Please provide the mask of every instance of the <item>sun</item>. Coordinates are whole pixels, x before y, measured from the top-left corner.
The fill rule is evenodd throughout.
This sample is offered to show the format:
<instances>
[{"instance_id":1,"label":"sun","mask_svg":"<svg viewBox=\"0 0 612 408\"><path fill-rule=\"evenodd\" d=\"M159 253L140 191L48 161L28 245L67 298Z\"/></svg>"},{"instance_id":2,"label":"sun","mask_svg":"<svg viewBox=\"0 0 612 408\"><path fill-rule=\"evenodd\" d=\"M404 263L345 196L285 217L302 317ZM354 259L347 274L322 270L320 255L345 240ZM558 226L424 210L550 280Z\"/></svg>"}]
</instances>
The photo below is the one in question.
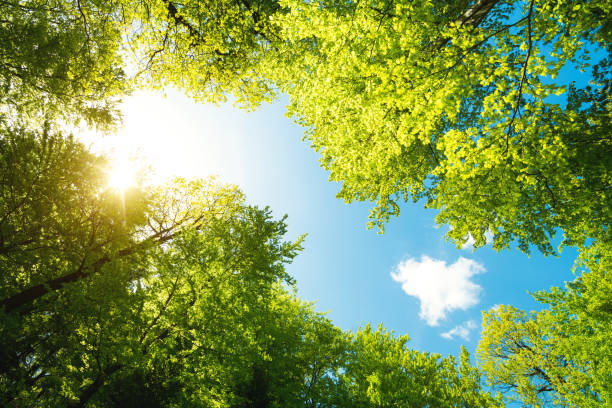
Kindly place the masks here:
<instances>
[{"instance_id":1,"label":"sun","mask_svg":"<svg viewBox=\"0 0 612 408\"><path fill-rule=\"evenodd\" d=\"M108 174L108 186L113 189L123 192L136 184L136 176L137 170L134 161L127 157L118 157L113 162Z\"/></svg>"}]
</instances>

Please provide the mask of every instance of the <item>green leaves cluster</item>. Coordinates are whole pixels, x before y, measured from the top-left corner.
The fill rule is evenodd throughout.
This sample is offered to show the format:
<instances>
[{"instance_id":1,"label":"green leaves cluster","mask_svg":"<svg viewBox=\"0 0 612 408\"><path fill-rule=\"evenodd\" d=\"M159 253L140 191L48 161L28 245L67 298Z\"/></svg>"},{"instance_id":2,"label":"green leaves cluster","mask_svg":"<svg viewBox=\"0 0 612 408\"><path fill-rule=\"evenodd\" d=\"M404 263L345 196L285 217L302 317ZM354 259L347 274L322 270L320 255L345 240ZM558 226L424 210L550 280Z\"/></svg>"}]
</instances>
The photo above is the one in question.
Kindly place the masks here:
<instances>
[{"instance_id":1,"label":"green leaves cluster","mask_svg":"<svg viewBox=\"0 0 612 408\"><path fill-rule=\"evenodd\" d=\"M118 99L128 88L119 54L121 35L116 22L117 6L111 2L73 1L54 0L50 1L31 0L27 1L9 0L0 4L0 81L2 112L13 117L17 114L20 121L28 120L41 123L50 118L60 118L71 125L84 119L90 126L95 125L103 129L113 128L119 115L115 105Z\"/></svg>"},{"instance_id":2,"label":"green leaves cluster","mask_svg":"<svg viewBox=\"0 0 612 408\"><path fill-rule=\"evenodd\" d=\"M213 0L183 3L167 0L155 0L142 2L127 2L126 6L131 12L123 17L128 25L128 46L132 62L138 69L138 80L141 85L156 87L172 85L181 89L198 100L210 102L224 101L228 94L233 95L235 102L247 107L255 106L273 96L273 90L258 67L261 61L274 48L273 44L279 40L276 27L269 18L280 10L278 2L270 0L239 0L235 1Z\"/></svg>"},{"instance_id":3,"label":"green leaves cluster","mask_svg":"<svg viewBox=\"0 0 612 408\"><path fill-rule=\"evenodd\" d=\"M481 392L480 373L470 364L468 352L463 348L459 364L453 357L443 358L438 355L411 350L407 346L408 336L396 337L380 326L375 332L369 325L353 334L350 350L353 357L348 360L339 377L343 393L341 397L342 402L333 406L360 407L384 407L388 406L411 407L445 406L452 407L470 406L483 407L495 407L502 406L501 397L494 398L488 393Z\"/></svg>"}]
</instances>

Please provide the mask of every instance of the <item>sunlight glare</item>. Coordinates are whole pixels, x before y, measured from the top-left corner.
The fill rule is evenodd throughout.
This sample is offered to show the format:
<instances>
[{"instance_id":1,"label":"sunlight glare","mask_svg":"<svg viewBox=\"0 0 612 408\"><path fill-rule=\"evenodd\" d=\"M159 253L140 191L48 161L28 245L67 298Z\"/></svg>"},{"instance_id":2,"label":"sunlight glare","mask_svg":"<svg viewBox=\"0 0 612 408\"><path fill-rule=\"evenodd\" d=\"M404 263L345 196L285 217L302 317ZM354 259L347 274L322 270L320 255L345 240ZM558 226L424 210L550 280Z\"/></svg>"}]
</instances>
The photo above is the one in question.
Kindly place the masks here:
<instances>
[{"instance_id":1,"label":"sunlight glare","mask_svg":"<svg viewBox=\"0 0 612 408\"><path fill-rule=\"evenodd\" d=\"M245 170L248 163L248 152L244 149L249 133L243 126L241 118L236 119L234 108L197 104L179 92L172 90L165 96L158 92L148 91L140 91L125 99L122 104L122 110L124 114L123 127L116 133L103 136L95 132L77 132L81 140L89 144L95 151L108 156L122 159L111 162L113 168L108 174L108 187L118 190L124 190L137 182L146 185L158 185L168 182L175 177L196 178L217 175L222 181L239 184L249 177ZM124 158L138 157L139 167Z\"/></svg>"}]
</instances>

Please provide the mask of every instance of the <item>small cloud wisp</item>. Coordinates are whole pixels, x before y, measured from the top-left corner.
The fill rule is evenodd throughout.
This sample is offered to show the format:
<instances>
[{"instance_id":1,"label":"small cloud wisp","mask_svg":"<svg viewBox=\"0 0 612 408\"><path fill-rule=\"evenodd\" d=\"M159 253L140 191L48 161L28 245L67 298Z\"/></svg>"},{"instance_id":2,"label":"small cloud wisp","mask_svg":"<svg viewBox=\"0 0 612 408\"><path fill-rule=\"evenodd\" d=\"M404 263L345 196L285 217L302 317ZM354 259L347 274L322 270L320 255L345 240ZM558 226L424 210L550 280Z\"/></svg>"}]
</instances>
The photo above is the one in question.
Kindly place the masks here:
<instances>
[{"instance_id":1,"label":"small cloud wisp","mask_svg":"<svg viewBox=\"0 0 612 408\"><path fill-rule=\"evenodd\" d=\"M474 320L469 320L455 327L447 332L441 334L442 337L451 340L455 337L459 337L466 341L468 341L470 337L470 332L475 329L476 329L477 325Z\"/></svg>"}]
</instances>

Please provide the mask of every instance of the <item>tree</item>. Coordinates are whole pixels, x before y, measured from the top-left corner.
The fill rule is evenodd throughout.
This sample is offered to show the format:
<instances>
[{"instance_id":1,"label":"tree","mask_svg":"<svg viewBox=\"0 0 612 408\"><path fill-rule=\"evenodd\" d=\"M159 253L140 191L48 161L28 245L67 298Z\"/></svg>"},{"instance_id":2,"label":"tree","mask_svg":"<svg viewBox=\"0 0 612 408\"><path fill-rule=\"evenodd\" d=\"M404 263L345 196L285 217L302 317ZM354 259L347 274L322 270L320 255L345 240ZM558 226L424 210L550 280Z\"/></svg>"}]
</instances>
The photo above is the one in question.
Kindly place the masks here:
<instances>
[{"instance_id":1,"label":"tree","mask_svg":"<svg viewBox=\"0 0 612 408\"><path fill-rule=\"evenodd\" d=\"M4 271L0 293L0 306L6 306L6 311L11 312L36 300L51 290L56 289L66 283L78 280L110 261L110 254L123 251L126 256L130 248L141 244L135 236L137 231L145 221L146 195L137 189L129 190L125 197L130 203L124 206L119 195L106 188L106 159L93 155L71 136L66 138L47 127L37 131L1 123L0 128L0 167L3 175L0 186L0 262Z\"/></svg>"},{"instance_id":2,"label":"tree","mask_svg":"<svg viewBox=\"0 0 612 408\"><path fill-rule=\"evenodd\" d=\"M58 117L73 125L83 119L89 124L108 129L118 120L118 113L115 106L118 99L129 87L126 81L119 55L121 32L118 28L116 19L117 5L111 2L71 1L7 0L0 4L0 84L0 102L3 112L18 116L20 121L31 120L39 122Z\"/></svg>"},{"instance_id":3,"label":"tree","mask_svg":"<svg viewBox=\"0 0 612 408\"><path fill-rule=\"evenodd\" d=\"M234 283L221 295L230 297L232 287L238 299L266 297L272 282L289 279L281 265L294 256L299 244L281 243L280 238L286 229L283 221L271 221L269 211L246 206L242 195L237 189L210 182L179 182L142 193L135 189L123 196L105 187L104 159L88 153L80 143L45 130L40 133L4 127L0 147L3 181L0 191L2 215L2 249L0 256L2 268L1 304L2 362L0 369L0 386L5 404L84 405L113 373L124 370L127 361L141 362L152 353L151 344L169 337L170 328L182 321L190 308L199 306L193 295L205 289L218 314L223 309L218 294L224 279ZM176 312L174 323L166 316Z\"/></svg>"},{"instance_id":4,"label":"tree","mask_svg":"<svg viewBox=\"0 0 612 408\"><path fill-rule=\"evenodd\" d=\"M306 137L321 155L322 166L330 172L330 179L343 183L338 196L348 202L355 200L375 202L370 224L382 228L391 215L399 215L401 200L425 200L426 206L440 211L436 221L453 226L449 234L460 246L471 234L478 248L486 243L485 233L492 232L496 249L507 247L516 240L520 249L528 253L532 244L547 255L555 252L551 240L562 229L564 245L583 245L590 238L600 238L610 230L610 176L612 144L610 137L610 46L611 32L609 1L593 1L583 4L553 2L548 0L516 1L387 1L334 3L322 1L306 2L289 0L283 3L291 12L276 18L288 45L270 65L271 74L291 99L290 113L307 128ZM592 70L592 82L585 87L553 80L563 69L570 66ZM555 95L566 94L564 102Z\"/></svg>"},{"instance_id":5,"label":"tree","mask_svg":"<svg viewBox=\"0 0 612 408\"><path fill-rule=\"evenodd\" d=\"M480 388L480 375L476 369L469 364L469 356L464 348L461 354L461 361L458 367L453 357L445 358L435 354L430 354L409 349L406 345L409 336L400 336L396 337L381 326L374 332L369 325L354 334L350 347L350 356L346 364L338 374L341 388L344 392L335 406L342 407L422 407L437 406L460 407L466 406L475 407L496 407L503 406L499 397L495 398Z\"/></svg>"},{"instance_id":6,"label":"tree","mask_svg":"<svg viewBox=\"0 0 612 408\"><path fill-rule=\"evenodd\" d=\"M484 332L478 347L478 354L482 368L490 384L512 392L509 396L531 406L538 407L553 405L576 407L597 407L609 405L612 401L612 309L609 296L612 285L610 278L611 255L598 245L591 249L583 259L583 265L589 269L564 289L554 288L549 292L538 292L534 297L550 307L542 311L527 313L509 306L501 306L497 309L484 314Z\"/></svg>"}]
</instances>

